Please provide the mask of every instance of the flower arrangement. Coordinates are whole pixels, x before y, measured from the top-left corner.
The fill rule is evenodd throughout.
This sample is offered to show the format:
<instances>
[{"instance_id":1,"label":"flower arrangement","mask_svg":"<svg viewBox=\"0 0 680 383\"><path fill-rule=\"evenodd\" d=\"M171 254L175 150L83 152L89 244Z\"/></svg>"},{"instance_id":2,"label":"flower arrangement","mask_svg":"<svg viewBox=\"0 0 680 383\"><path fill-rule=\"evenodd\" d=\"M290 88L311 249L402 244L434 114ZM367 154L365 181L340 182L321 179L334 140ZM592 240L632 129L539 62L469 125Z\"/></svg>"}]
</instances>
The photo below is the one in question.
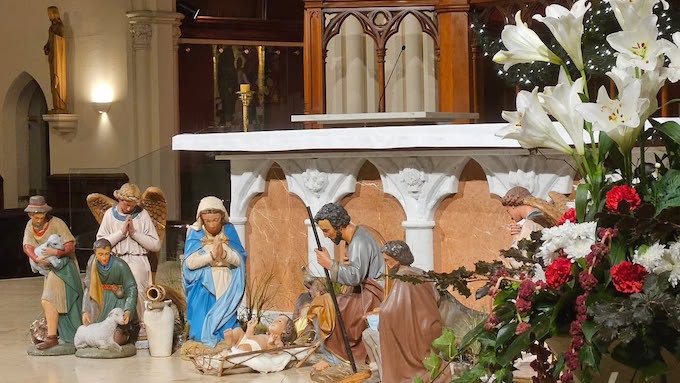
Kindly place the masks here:
<instances>
[{"instance_id":1,"label":"flower arrangement","mask_svg":"<svg viewBox=\"0 0 680 383\"><path fill-rule=\"evenodd\" d=\"M521 240L517 247L501 252L506 257L514 258L521 266L509 269L500 262L477 264L476 275L489 277L486 286L477 291L477 297L492 296L492 310L487 321L466 335L457 348L458 353L474 342L482 344L478 364L455 381L476 382L492 377L498 382L511 382L515 363L527 351L537 356L531 365L536 372L535 382L591 382L602 372L601 360L610 358L632 370L639 379L663 376L680 357L680 192L680 124L671 120L662 123L649 118L660 109L657 95L664 83L680 81L680 32L674 34L671 41L659 37L658 17L652 13L655 7L670 7L665 0L608 0L621 29L605 37L616 57L616 64L607 74L616 86L614 95L601 86L594 102L591 98L587 73L582 54L583 18L592 6L587 0L577 0L570 9L554 4L545 8L545 16L534 14L533 19L546 25L568 56L563 58L551 51L517 13L514 25L506 25L501 36L506 49L497 53L493 59L507 68L513 65L541 61L561 66L557 85L518 92L516 112L502 112L508 124L497 135L516 140L525 148L550 148L570 156L582 178L576 190L575 208L567 212L557 225L532 234L531 240ZM557 335L568 335L568 346L559 352L548 345ZM435 376L441 369L441 356L434 353L425 361ZM650 165L645 158L646 151L651 144L664 147L666 153L656 155ZM451 344L440 338L433 345L442 352ZM457 356L450 348L443 359L450 360Z\"/></svg>"}]
</instances>

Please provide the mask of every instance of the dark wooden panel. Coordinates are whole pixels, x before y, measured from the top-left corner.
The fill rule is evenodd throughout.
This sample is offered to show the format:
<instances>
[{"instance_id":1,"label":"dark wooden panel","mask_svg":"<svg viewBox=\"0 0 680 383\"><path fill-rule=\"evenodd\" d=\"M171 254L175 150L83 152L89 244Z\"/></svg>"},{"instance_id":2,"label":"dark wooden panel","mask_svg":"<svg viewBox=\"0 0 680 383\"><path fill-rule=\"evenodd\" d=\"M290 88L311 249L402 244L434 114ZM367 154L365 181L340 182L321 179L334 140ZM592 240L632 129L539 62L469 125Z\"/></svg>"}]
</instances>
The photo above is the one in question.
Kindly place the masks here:
<instances>
[{"instance_id":1,"label":"dark wooden panel","mask_svg":"<svg viewBox=\"0 0 680 383\"><path fill-rule=\"evenodd\" d=\"M194 7L201 9L199 15L226 17L251 18L261 18L263 11L262 0L190 0L186 2Z\"/></svg>"},{"instance_id":2,"label":"dark wooden panel","mask_svg":"<svg viewBox=\"0 0 680 383\"><path fill-rule=\"evenodd\" d=\"M212 61L212 45L180 44L178 55L179 77L179 93L180 133L193 133L205 129L214 124L214 87Z\"/></svg>"},{"instance_id":3,"label":"dark wooden panel","mask_svg":"<svg viewBox=\"0 0 680 383\"><path fill-rule=\"evenodd\" d=\"M199 16L196 20L184 22L181 26L181 38L206 39L236 40L249 41L295 42L303 42L303 26L302 19L297 21L246 19L206 16Z\"/></svg>"},{"instance_id":4,"label":"dark wooden panel","mask_svg":"<svg viewBox=\"0 0 680 383\"><path fill-rule=\"evenodd\" d=\"M0 210L4 209L4 180L2 176L0 174Z\"/></svg>"}]
</instances>

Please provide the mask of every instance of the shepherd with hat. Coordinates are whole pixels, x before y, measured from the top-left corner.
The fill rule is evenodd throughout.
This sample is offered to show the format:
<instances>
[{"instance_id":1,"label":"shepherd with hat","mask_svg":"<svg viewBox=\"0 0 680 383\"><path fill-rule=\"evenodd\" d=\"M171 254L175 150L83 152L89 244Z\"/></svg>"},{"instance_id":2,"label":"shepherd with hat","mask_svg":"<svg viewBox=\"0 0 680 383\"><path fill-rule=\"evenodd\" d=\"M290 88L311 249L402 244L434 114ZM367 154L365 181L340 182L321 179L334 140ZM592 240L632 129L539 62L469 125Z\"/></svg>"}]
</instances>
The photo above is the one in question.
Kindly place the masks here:
<instances>
[{"instance_id":1,"label":"shepherd with hat","mask_svg":"<svg viewBox=\"0 0 680 383\"><path fill-rule=\"evenodd\" d=\"M25 228L23 240L23 249L25 254L34 261L50 270L45 278L41 300L45 316L47 328L47 337L27 352L32 355L46 355L45 351L61 344L67 344L56 351L50 351L49 355L74 353L75 349L72 345L74 336L77 329L81 324L81 310L83 294L75 252L75 239L66 224L59 218L47 214L53 209L46 202L44 197L39 195L30 197L28 206L24 209L30 219ZM60 235L65 249L44 248L41 254L36 254L35 249L47 241L52 234ZM61 258L58 269L43 258L54 256Z\"/></svg>"},{"instance_id":2,"label":"shepherd with hat","mask_svg":"<svg viewBox=\"0 0 680 383\"><path fill-rule=\"evenodd\" d=\"M111 243L112 247L111 251L113 255L117 256L127 263L136 281L138 297L137 302L137 312L143 319L145 294L147 289L152 284L152 277L151 268L147 254L151 252L156 252L160 250L161 244L156 228L149 213L139 205L142 199L142 194L138 186L132 183L126 183L113 193L118 202L104 213L97 235L97 239L105 238ZM139 333L140 337L146 335L143 326Z\"/></svg>"}]
</instances>

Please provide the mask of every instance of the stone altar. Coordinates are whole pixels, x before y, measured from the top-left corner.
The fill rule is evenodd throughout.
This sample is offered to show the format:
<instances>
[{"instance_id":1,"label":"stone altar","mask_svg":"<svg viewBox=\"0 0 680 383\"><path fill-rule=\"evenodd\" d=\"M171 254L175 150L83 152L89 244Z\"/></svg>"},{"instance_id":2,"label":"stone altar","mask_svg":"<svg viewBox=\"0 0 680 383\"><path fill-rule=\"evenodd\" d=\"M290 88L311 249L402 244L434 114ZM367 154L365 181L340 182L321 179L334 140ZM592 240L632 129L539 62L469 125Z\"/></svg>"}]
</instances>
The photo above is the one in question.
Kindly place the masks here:
<instances>
[{"instance_id":1,"label":"stone altar","mask_svg":"<svg viewBox=\"0 0 680 383\"><path fill-rule=\"evenodd\" d=\"M513 140L503 140L493 134L506 124L469 124L374 127L197 134L184 134L173 137L173 150L211 151L218 152L216 160L229 160L231 164L231 193L230 218L241 238L247 242L248 207L252 199L265 190L266 176L273 164L277 163L284 173L287 190L296 196L315 213L326 202L336 202L355 191L358 171L367 160L377 168L384 193L394 197L403 211L405 218L401 223L405 233L405 240L411 248L415 257L414 266L431 271L435 265L433 230L435 226L435 214L441 201L458 192L459 180L463 168L472 160L476 161L484 171L490 193L502 196L511 187L524 186L536 196L546 198L549 190L569 195L573 189L574 171L569 158L553 151L530 152L522 148ZM321 268L316 264L314 252L315 242L307 219L307 255L310 269L318 275L323 275ZM332 251L332 243L324 239L323 245Z\"/></svg>"}]
</instances>

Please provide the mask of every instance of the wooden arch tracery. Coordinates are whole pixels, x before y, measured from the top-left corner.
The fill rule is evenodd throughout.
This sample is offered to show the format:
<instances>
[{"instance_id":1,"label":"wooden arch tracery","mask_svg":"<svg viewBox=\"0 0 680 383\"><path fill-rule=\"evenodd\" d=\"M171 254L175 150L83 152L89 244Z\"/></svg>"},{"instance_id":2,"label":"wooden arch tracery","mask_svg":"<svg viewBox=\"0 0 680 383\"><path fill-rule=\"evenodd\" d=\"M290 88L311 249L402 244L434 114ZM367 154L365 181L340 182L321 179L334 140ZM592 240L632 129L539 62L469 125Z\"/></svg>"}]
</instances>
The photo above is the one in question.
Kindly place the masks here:
<instances>
[{"instance_id":1,"label":"wooden arch tracery","mask_svg":"<svg viewBox=\"0 0 680 383\"><path fill-rule=\"evenodd\" d=\"M363 32L374 40L376 49L378 84L379 89L385 89L385 60L387 41L397 33L402 22L409 14L414 16L419 23L424 33L433 38L435 49L435 56L439 57L439 34L437 21L433 7L382 7L380 8L351 8L347 9L335 8L324 9L324 27L322 41L324 63L327 55L327 47L331 39L340 34L342 25L348 17L354 16L362 26ZM379 103L379 112L385 112L385 97L381 97Z\"/></svg>"}]
</instances>

